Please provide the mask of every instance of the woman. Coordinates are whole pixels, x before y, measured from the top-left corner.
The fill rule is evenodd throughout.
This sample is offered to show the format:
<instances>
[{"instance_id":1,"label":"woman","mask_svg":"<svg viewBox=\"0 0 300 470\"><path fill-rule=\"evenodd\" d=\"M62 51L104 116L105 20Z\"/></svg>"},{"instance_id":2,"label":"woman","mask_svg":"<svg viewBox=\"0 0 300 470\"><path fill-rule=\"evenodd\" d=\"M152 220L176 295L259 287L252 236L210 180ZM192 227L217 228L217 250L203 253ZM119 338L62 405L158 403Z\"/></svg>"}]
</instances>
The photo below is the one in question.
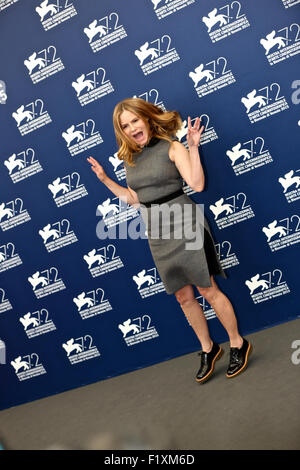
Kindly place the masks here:
<instances>
[{"instance_id":1,"label":"woman","mask_svg":"<svg viewBox=\"0 0 300 470\"><path fill-rule=\"evenodd\" d=\"M214 275L226 276L219 262L207 220L203 215L203 227L199 227L199 219L197 215L198 205L182 191L182 178L194 191L201 192L204 188L204 174L199 155L198 148L204 127L200 127L200 118L196 119L193 127L188 116L187 142L190 150L176 140L176 132L182 127L182 121L177 111L165 112L158 107L139 98L126 98L116 105L113 114L113 123L117 142L119 146L118 157L123 160L126 173L127 189L117 184L106 175L101 165L92 157L87 158L98 178L118 197L131 205L142 205L141 213L146 225L149 245L153 258L167 293L175 295L189 323L200 341L202 350L199 354L201 357L200 368L196 376L197 382L203 383L210 377L214 369L215 361L219 359L223 353L221 347L211 339L206 318L199 303L194 296L193 285L212 307L228 334L230 342L230 358L226 376L231 379L243 371L247 364L252 345L239 334L234 310L229 300L220 290L214 280ZM189 234L202 228L205 243L195 249L187 249L187 240L186 236L173 237L184 219L184 229L189 229ZM190 217L174 217L172 221L157 223L158 219L153 217L154 208L158 209L176 207L185 211L188 206ZM160 229L169 228L170 239L152 236L157 225Z\"/></svg>"}]
</instances>

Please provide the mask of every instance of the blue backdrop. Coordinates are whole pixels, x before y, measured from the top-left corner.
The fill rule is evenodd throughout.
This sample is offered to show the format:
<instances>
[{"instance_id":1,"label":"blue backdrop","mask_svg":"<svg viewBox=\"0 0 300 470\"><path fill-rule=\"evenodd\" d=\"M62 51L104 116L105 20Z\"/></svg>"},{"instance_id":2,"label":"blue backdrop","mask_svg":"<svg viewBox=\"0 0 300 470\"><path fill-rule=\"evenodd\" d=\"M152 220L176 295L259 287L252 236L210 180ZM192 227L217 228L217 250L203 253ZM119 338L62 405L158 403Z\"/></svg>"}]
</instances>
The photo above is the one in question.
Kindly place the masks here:
<instances>
[{"instance_id":1,"label":"blue backdrop","mask_svg":"<svg viewBox=\"0 0 300 470\"><path fill-rule=\"evenodd\" d=\"M201 116L205 129L200 148L207 186L202 193L193 192L183 181L184 189L195 201L204 205L219 255L228 277L217 281L234 305L241 333L245 335L300 316L297 301L298 276L295 258L299 250L300 231L299 208L300 193L299 142L299 102L300 0L220 1L200 0L87 0L0 0L0 110L1 132L0 171L0 335L5 345L1 350L0 410L140 368L199 349L199 342L174 296L166 294L151 255L146 237L106 239L98 237L103 227L111 225L118 230L141 221L141 234L144 229L139 212L117 199L96 177L85 158L92 155L102 164L107 174L121 185L126 185L123 163L116 157L117 148L112 125L112 112L116 103L125 97L138 96L164 108L178 110L184 120ZM219 342L228 341L227 335L211 307L194 291L207 316L212 337ZM177 135L185 145L186 126Z\"/></svg>"}]
</instances>

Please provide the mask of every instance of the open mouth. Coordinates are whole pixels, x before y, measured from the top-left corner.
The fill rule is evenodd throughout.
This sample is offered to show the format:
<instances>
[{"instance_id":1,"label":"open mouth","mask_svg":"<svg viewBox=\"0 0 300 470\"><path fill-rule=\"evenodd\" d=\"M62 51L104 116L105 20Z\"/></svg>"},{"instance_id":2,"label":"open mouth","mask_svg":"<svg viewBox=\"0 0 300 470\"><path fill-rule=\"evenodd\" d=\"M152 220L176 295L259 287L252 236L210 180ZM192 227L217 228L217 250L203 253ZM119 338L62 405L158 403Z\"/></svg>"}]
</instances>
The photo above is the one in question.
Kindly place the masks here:
<instances>
[{"instance_id":1,"label":"open mouth","mask_svg":"<svg viewBox=\"0 0 300 470\"><path fill-rule=\"evenodd\" d=\"M143 133L144 132L140 131L135 134L133 134L133 138L137 140L141 140L143 137Z\"/></svg>"}]
</instances>

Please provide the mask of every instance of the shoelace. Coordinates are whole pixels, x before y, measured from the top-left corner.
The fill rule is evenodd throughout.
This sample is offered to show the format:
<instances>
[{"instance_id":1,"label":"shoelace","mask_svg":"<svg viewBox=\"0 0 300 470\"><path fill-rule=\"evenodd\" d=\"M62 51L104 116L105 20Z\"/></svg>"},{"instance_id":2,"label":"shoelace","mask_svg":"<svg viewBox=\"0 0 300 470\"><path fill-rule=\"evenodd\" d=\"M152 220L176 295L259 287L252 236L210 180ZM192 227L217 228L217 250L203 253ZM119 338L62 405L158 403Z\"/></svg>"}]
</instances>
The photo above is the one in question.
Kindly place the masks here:
<instances>
[{"instance_id":1,"label":"shoelace","mask_svg":"<svg viewBox=\"0 0 300 470\"><path fill-rule=\"evenodd\" d=\"M241 351L237 348L231 348L230 351L230 362L234 362L238 363L240 359L239 356L239 352Z\"/></svg>"},{"instance_id":2,"label":"shoelace","mask_svg":"<svg viewBox=\"0 0 300 470\"><path fill-rule=\"evenodd\" d=\"M203 351L199 352L198 351L198 356L202 357L201 358L201 364L205 364L207 363L208 353L206 353Z\"/></svg>"}]
</instances>

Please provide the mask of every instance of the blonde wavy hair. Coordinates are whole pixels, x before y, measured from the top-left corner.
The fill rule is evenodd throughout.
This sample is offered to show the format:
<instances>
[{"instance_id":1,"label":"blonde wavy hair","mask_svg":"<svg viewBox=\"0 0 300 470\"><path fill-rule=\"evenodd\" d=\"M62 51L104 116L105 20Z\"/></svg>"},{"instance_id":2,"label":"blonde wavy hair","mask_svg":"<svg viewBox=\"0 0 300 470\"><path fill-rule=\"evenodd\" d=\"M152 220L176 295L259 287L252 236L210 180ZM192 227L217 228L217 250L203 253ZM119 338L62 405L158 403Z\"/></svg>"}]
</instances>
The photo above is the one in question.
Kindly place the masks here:
<instances>
[{"instance_id":1,"label":"blonde wavy hair","mask_svg":"<svg viewBox=\"0 0 300 470\"><path fill-rule=\"evenodd\" d=\"M146 144L147 145L152 137L154 137L172 142L171 136L175 136L176 132L182 127L182 119L177 111L164 111L159 107L140 98L126 98L116 105L113 112L113 124L117 143L119 147L118 154L118 158L126 162L130 166L135 166L133 159L133 155L142 151L142 149L124 133L120 123L120 116L124 110L132 112L143 120L149 127L149 137Z\"/></svg>"}]
</instances>

